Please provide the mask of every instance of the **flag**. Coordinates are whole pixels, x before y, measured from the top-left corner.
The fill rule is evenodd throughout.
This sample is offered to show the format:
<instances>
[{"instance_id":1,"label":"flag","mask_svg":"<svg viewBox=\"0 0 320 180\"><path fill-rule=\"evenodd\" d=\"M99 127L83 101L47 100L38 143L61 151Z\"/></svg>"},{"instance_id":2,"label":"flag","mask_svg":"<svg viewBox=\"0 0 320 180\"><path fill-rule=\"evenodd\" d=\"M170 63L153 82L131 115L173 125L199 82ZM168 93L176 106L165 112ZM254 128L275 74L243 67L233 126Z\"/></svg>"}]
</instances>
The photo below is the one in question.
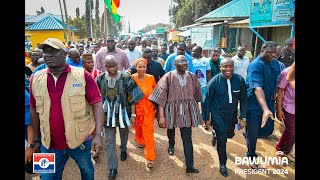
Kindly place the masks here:
<instances>
[{"instance_id":1,"label":"flag","mask_svg":"<svg viewBox=\"0 0 320 180\"><path fill-rule=\"evenodd\" d=\"M120 16L117 12L117 10L120 5L120 0L104 0L105 3L109 11L110 12L113 19L116 23L119 22L121 17Z\"/></svg>"}]
</instances>

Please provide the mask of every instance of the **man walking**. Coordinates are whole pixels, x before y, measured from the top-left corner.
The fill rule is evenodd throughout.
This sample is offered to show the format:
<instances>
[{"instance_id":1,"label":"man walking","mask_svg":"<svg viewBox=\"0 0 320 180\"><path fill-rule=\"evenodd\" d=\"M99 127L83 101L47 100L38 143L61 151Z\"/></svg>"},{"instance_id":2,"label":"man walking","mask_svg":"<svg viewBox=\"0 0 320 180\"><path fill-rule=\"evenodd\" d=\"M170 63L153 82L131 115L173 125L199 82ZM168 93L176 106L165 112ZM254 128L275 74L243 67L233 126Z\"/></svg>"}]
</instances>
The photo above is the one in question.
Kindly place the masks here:
<instances>
[{"instance_id":1,"label":"man walking","mask_svg":"<svg viewBox=\"0 0 320 180\"><path fill-rule=\"evenodd\" d=\"M224 58L221 62L220 68L222 73L217 75L210 80L207 87L207 94L204 102L203 109L203 116L207 126L210 127L211 123L216 133L217 145L217 149L219 157L220 165L220 171L222 175L226 177L228 175L226 166L227 160L226 146L227 138L232 138L235 134L234 132L235 124L238 123L237 112L238 101L240 101L240 108L241 110L239 123L242 129L246 124L246 115L248 102L248 98L246 92L245 82L244 78L240 75L233 73L234 65L234 61L230 58ZM209 119L209 113L211 113L211 122Z\"/></svg>"},{"instance_id":2,"label":"man walking","mask_svg":"<svg viewBox=\"0 0 320 180\"><path fill-rule=\"evenodd\" d=\"M178 55L175 59L176 70L171 71L162 77L148 99L153 102L159 105L159 125L162 129L163 127L174 131L167 131L170 133L175 133L174 128L180 128L181 138L182 138L186 165L186 173L199 173L199 170L193 166L193 156L192 133L191 128L203 123L198 104L201 100L201 90L199 81L195 75L187 70L188 66L186 57L183 55ZM168 133L169 140L169 146L168 151L170 155L173 155L175 142L174 135Z\"/></svg>"},{"instance_id":3,"label":"man walking","mask_svg":"<svg viewBox=\"0 0 320 180\"><path fill-rule=\"evenodd\" d=\"M99 75L96 79L99 88L102 96L103 104L103 110L107 119L104 123L106 134L107 157L108 165L110 171L109 175L109 179L115 179L117 172L118 162L117 158L116 141L116 127L120 127L119 128L121 143L120 147L121 151L121 161L125 161L127 157L127 150L128 132L129 134L128 126L134 126L136 117L135 110L135 105L138 101L144 97L144 95L138 86L130 75L123 71L118 71L118 62L116 58L112 55L108 55L105 59L105 67L106 71Z\"/></svg>"},{"instance_id":4,"label":"man walking","mask_svg":"<svg viewBox=\"0 0 320 180\"><path fill-rule=\"evenodd\" d=\"M91 149L95 146L100 154L102 149L103 123L103 115L101 97L99 90L94 80L90 74L82 68L73 67L67 64L65 58L67 53L63 44L60 40L53 38L48 38L38 47L43 49L44 59L48 68L39 71L31 78L30 85L30 113L32 120L32 126L34 130L34 139L31 147L35 150L41 146L41 153L55 153L55 161L56 165L55 173L39 173L42 180L53 179L61 179L65 165L69 157L73 158L78 165L80 169L82 179L94 180L94 170L91 158ZM95 129L97 136L92 140L91 132ZM33 159L29 156L28 161Z\"/></svg>"}]
</instances>

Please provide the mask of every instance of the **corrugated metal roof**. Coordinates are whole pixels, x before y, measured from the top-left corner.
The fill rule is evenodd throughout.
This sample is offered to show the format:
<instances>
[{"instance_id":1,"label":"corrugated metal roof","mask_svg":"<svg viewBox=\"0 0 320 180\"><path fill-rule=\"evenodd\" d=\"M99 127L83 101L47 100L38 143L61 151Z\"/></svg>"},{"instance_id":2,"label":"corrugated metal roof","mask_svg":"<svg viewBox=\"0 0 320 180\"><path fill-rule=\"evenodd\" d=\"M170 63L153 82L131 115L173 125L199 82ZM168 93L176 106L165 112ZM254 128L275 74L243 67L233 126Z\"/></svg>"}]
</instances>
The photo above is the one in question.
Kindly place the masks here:
<instances>
[{"instance_id":1,"label":"corrugated metal roof","mask_svg":"<svg viewBox=\"0 0 320 180\"><path fill-rule=\"evenodd\" d=\"M52 16L60 20L61 22L62 20L61 15L54 15L50 13L41 13L43 14L35 15L26 15L25 18L25 23L35 23L44 18L48 16ZM63 16L64 18L65 21L65 16Z\"/></svg>"},{"instance_id":2,"label":"corrugated metal roof","mask_svg":"<svg viewBox=\"0 0 320 180\"><path fill-rule=\"evenodd\" d=\"M43 18L37 22L27 27L26 30L62 30L63 28L62 24L63 24L60 20L51 15L47 15L49 16ZM77 29L71 26L70 25L70 30L75 31L77 31ZM64 24L65 27L66 30L66 24Z\"/></svg>"},{"instance_id":3,"label":"corrugated metal roof","mask_svg":"<svg viewBox=\"0 0 320 180\"><path fill-rule=\"evenodd\" d=\"M234 0L230 2L201 17L194 21L197 22L201 22L219 20L224 20L227 18L240 18L244 17L245 18L249 17L250 11L251 1L249 0Z\"/></svg>"}]
</instances>

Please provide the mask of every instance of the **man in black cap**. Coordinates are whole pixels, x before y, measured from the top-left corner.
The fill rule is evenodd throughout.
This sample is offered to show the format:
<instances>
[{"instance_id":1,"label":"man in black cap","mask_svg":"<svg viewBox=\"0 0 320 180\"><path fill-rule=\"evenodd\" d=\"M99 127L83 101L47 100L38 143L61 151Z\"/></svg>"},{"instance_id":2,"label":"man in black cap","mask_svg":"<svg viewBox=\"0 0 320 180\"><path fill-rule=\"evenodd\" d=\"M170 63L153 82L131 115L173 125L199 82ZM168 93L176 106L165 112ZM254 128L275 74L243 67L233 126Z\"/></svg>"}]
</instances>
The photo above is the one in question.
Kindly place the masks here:
<instances>
[{"instance_id":1,"label":"man in black cap","mask_svg":"<svg viewBox=\"0 0 320 180\"><path fill-rule=\"evenodd\" d=\"M286 40L285 45L282 49L281 52L280 56L278 60L284 64L286 66L284 67L288 67L291 66L295 59L295 50L293 48L293 40L294 39L290 38Z\"/></svg>"}]
</instances>

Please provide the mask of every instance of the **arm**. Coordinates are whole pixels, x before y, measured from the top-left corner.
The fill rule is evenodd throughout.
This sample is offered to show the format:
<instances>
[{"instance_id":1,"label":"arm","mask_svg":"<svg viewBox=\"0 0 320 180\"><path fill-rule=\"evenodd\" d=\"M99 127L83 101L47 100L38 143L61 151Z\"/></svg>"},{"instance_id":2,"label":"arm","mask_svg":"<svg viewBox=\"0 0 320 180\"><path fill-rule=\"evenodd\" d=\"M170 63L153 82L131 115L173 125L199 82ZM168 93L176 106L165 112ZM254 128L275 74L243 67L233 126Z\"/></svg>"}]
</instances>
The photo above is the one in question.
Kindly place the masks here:
<instances>
[{"instance_id":1,"label":"arm","mask_svg":"<svg viewBox=\"0 0 320 180\"><path fill-rule=\"evenodd\" d=\"M125 52L123 52L124 56L123 54L123 65L125 70L129 68L130 66L130 64L127 56Z\"/></svg>"},{"instance_id":2,"label":"arm","mask_svg":"<svg viewBox=\"0 0 320 180\"><path fill-rule=\"evenodd\" d=\"M273 114L269 109L266 102L265 97L265 95L263 89L260 87L256 87L254 92L258 102L259 102L259 104L263 111L262 120L261 128L263 128L265 126L266 122L267 121L269 117L273 120L274 120Z\"/></svg>"},{"instance_id":3,"label":"arm","mask_svg":"<svg viewBox=\"0 0 320 180\"><path fill-rule=\"evenodd\" d=\"M159 127L164 128L165 128L165 120L164 111L164 107L159 105Z\"/></svg>"},{"instance_id":4,"label":"arm","mask_svg":"<svg viewBox=\"0 0 320 180\"><path fill-rule=\"evenodd\" d=\"M241 92L240 99L240 122L239 120L241 127L241 129L246 126L246 120L245 122L243 118L247 118L246 117L248 106L248 100L247 91L244 78L241 77L241 84L240 88L241 86L240 94Z\"/></svg>"},{"instance_id":5,"label":"arm","mask_svg":"<svg viewBox=\"0 0 320 180\"><path fill-rule=\"evenodd\" d=\"M134 103L131 107L131 113L130 122L131 126L135 126L136 120L136 116L133 116L134 113L135 115L135 105Z\"/></svg>"},{"instance_id":6,"label":"arm","mask_svg":"<svg viewBox=\"0 0 320 180\"><path fill-rule=\"evenodd\" d=\"M283 121L284 117L285 118L284 114L282 110L282 101L283 97L284 89L278 87L276 99L276 115L278 120Z\"/></svg>"},{"instance_id":7,"label":"arm","mask_svg":"<svg viewBox=\"0 0 320 180\"><path fill-rule=\"evenodd\" d=\"M288 81L288 82L293 89L295 89L295 60L293 63L289 68L286 78Z\"/></svg>"},{"instance_id":8,"label":"arm","mask_svg":"<svg viewBox=\"0 0 320 180\"><path fill-rule=\"evenodd\" d=\"M101 71L102 73L103 69L102 71L101 57L101 53L98 52L96 55L95 66L95 68Z\"/></svg>"},{"instance_id":9,"label":"arm","mask_svg":"<svg viewBox=\"0 0 320 180\"><path fill-rule=\"evenodd\" d=\"M211 70L207 70L206 73L207 81L211 79Z\"/></svg>"}]
</instances>

